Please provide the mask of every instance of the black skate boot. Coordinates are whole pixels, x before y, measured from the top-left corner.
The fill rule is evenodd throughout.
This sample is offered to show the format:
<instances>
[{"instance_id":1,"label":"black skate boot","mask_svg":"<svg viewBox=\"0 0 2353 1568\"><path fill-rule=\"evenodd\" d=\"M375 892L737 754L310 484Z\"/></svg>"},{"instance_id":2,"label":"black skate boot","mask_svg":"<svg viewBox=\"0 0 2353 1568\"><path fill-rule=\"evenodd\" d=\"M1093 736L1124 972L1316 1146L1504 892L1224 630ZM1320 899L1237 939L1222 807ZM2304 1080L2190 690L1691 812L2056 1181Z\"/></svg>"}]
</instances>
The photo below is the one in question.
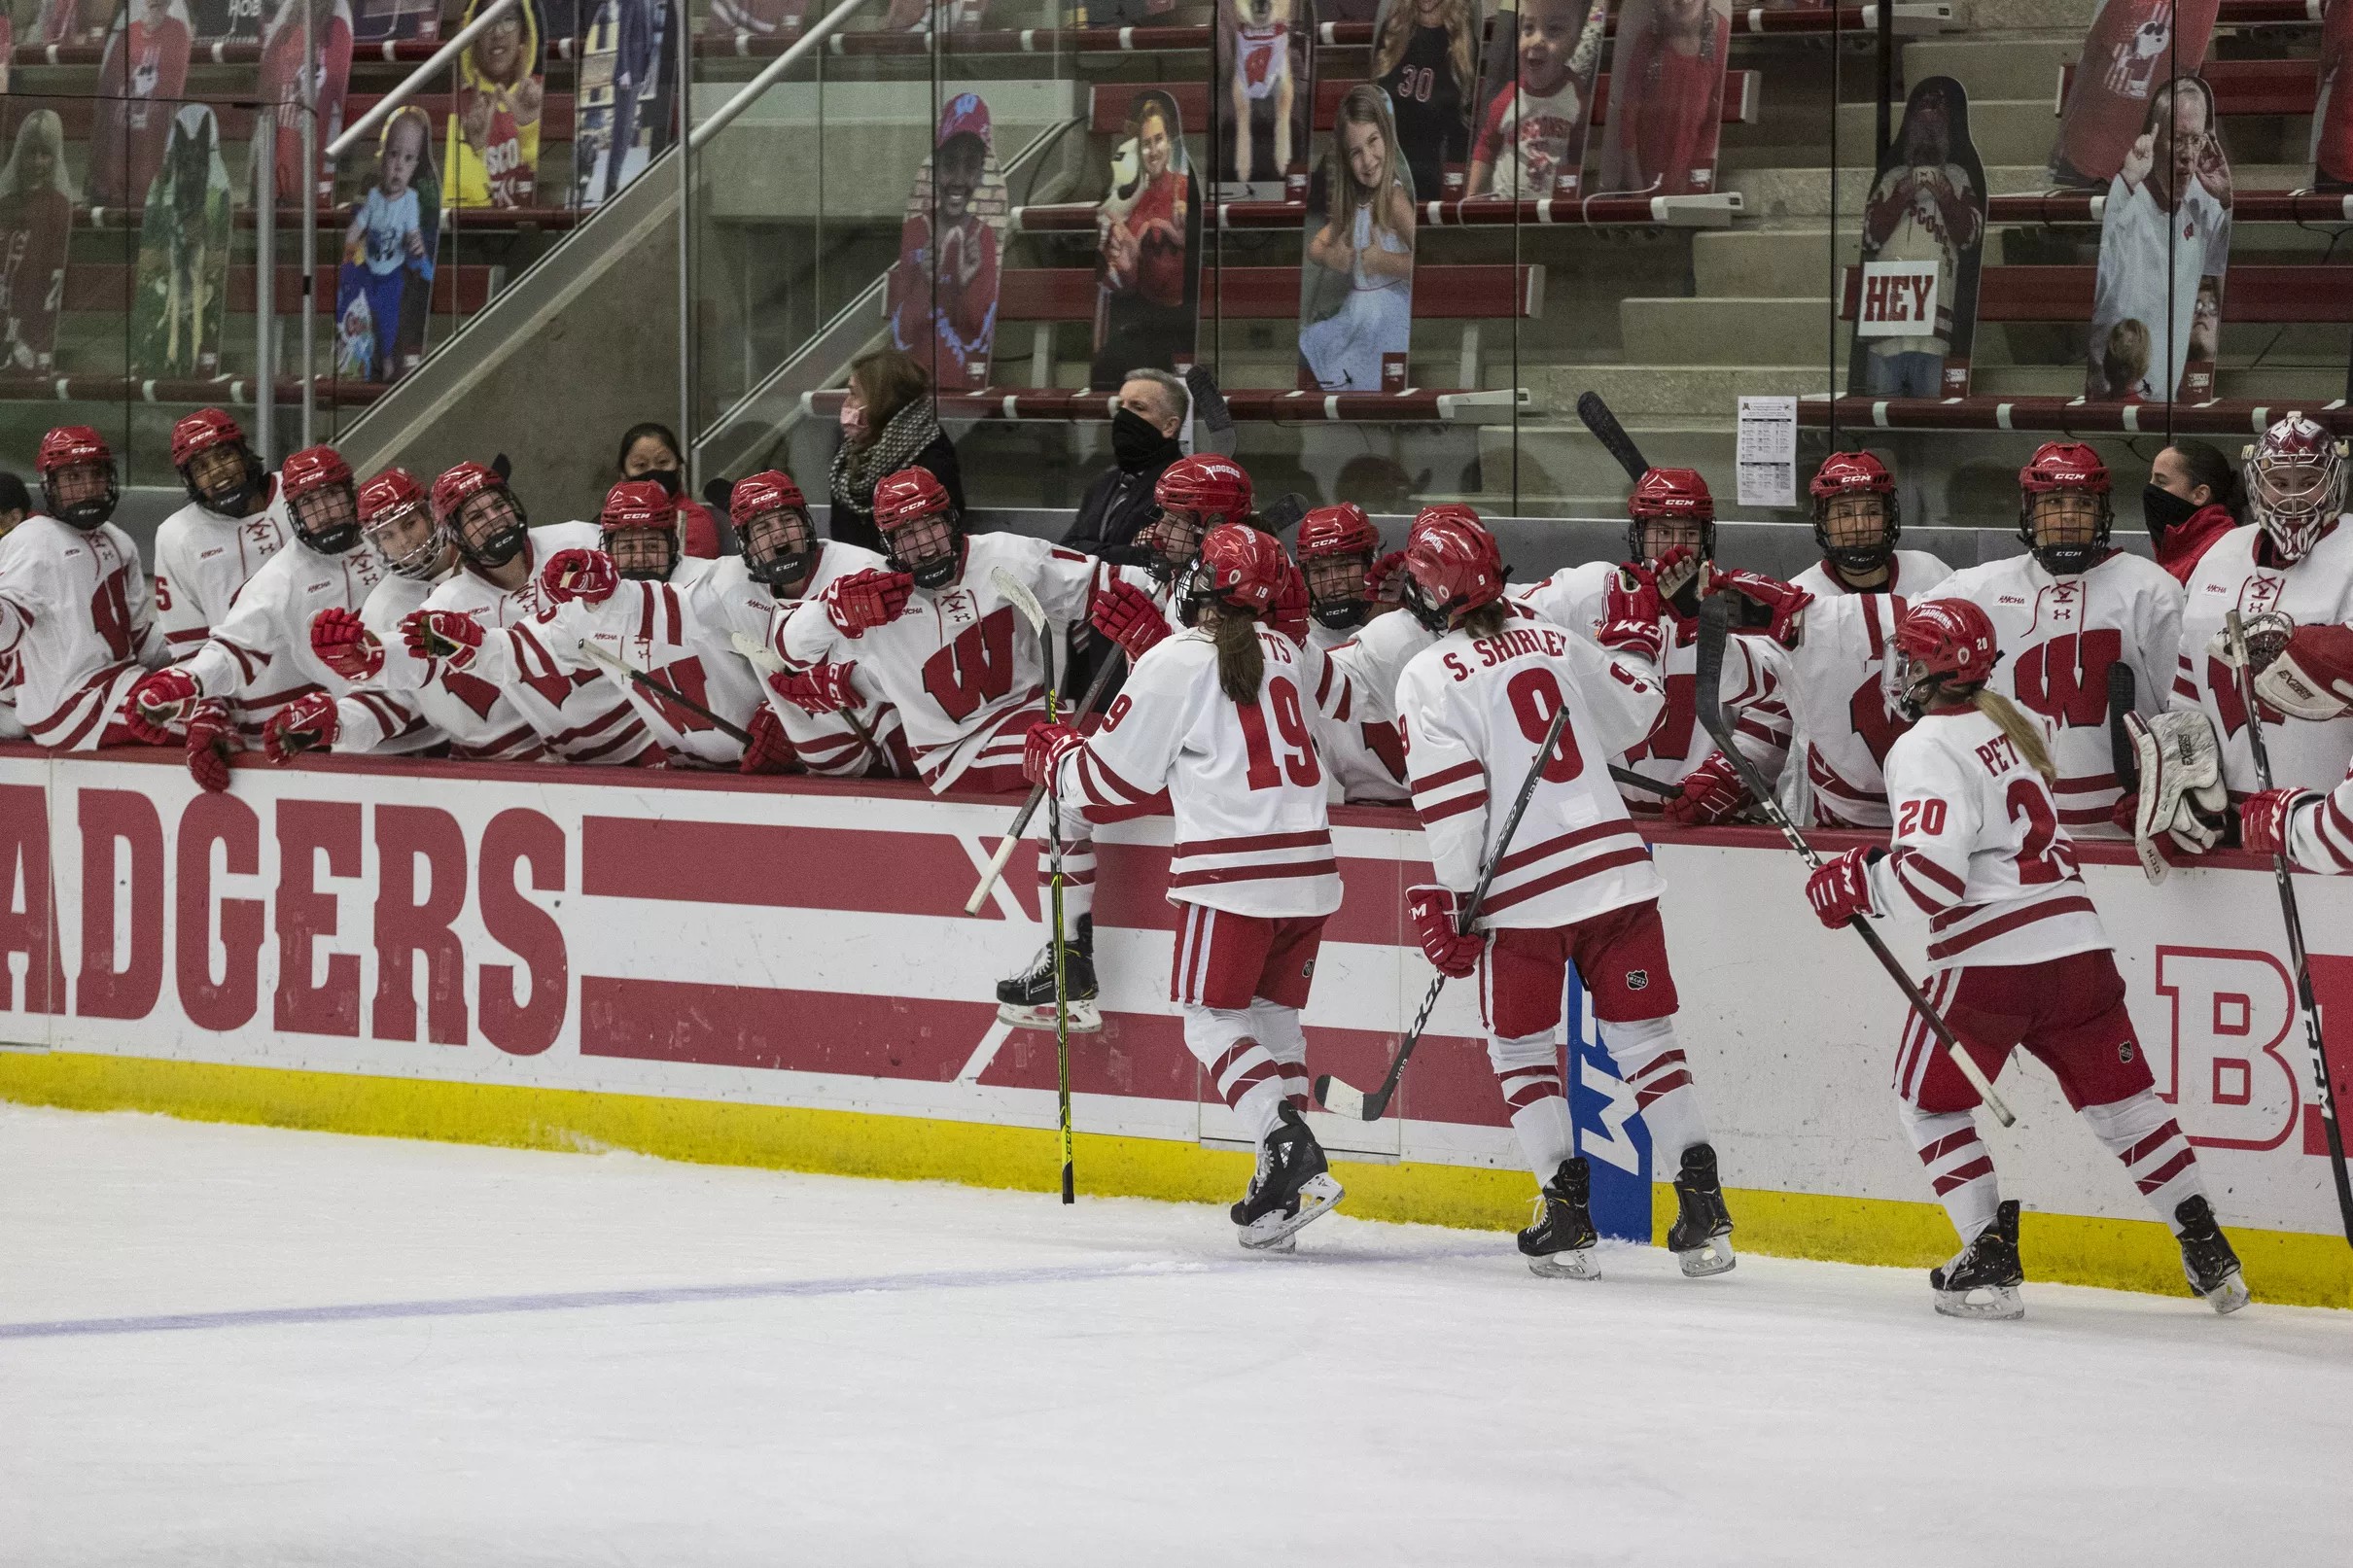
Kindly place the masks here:
<instances>
[{"instance_id":1,"label":"black skate boot","mask_svg":"<svg viewBox=\"0 0 2353 1568\"><path fill-rule=\"evenodd\" d=\"M2020 1319L2025 1313L2017 1288L2024 1281L2019 1249L2019 1203L2006 1200L1998 1205L1995 1220L1948 1264L1931 1270L1931 1282L1939 1313L1955 1317L2006 1320Z\"/></svg>"},{"instance_id":2,"label":"black skate boot","mask_svg":"<svg viewBox=\"0 0 2353 1568\"><path fill-rule=\"evenodd\" d=\"M2246 1306L2250 1295L2242 1279L2239 1261L2219 1227L2204 1197L2193 1196L2178 1205L2175 1213L2186 1276L2194 1292L2223 1315Z\"/></svg>"},{"instance_id":3,"label":"black skate boot","mask_svg":"<svg viewBox=\"0 0 2353 1568\"><path fill-rule=\"evenodd\" d=\"M1518 1233L1518 1244L1533 1273L1545 1277L1599 1279L1596 1248L1598 1237L1589 1210L1591 1175L1588 1161L1580 1156L1563 1161L1552 1181L1541 1188L1534 1223Z\"/></svg>"},{"instance_id":4,"label":"black skate boot","mask_svg":"<svg viewBox=\"0 0 2353 1568\"><path fill-rule=\"evenodd\" d=\"M1673 1181L1680 1210L1667 1241L1687 1277L1703 1277L1728 1272L1738 1261L1726 1237L1734 1228L1718 1181L1715 1154L1710 1144L1699 1143L1686 1148L1681 1159L1681 1172Z\"/></svg>"},{"instance_id":5,"label":"black skate boot","mask_svg":"<svg viewBox=\"0 0 2353 1568\"><path fill-rule=\"evenodd\" d=\"M1046 942L1026 971L997 985L1001 1020L1016 1028L1051 1030L1056 1027L1055 983L1052 942ZM1065 946L1064 972L1071 1032L1095 1032L1101 1029L1097 979L1092 957L1092 918L1081 916Z\"/></svg>"},{"instance_id":6,"label":"black skate boot","mask_svg":"<svg viewBox=\"0 0 2353 1568\"><path fill-rule=\"evenodd\" d=\"M1253 1250L1289 1250L1285 1244L1292 1234L1335 1207L1345 1192L1329 1172L1324 1153L1296 1110L1286 1103L1280 1108L1278 1126L1263 1139L1257 1168L1245 1199L1231 1206L1230 1217L1241 1230L1238 1238L1242 1246Z\"/></svg>"}]
</instances>

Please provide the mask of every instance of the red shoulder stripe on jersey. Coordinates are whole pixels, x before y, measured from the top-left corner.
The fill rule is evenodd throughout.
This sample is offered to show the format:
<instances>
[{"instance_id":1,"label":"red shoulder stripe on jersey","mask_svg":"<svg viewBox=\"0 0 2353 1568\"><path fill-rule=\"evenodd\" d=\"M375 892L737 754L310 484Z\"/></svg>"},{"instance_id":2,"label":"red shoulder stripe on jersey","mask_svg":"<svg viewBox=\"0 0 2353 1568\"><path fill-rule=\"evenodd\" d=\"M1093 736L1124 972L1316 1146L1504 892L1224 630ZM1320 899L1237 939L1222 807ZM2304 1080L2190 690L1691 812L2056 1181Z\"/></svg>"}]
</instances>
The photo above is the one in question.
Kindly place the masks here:
<instances>
[{"instance_id":1,"label":"red shoulder stripe on jersey","mask_svg":"<svg viewBox=\"0 0 2353 1568\"><path fill-rule=\"evenodd\" d=\"M226 638L217 636L211 640L219 643L237 663L242 680L249 683L257 679L260 671L271 662L271 656L265 652L247 648Z\"/></svg>"},{"instance_id":2,"label":"red shoulder stripe on jersey","mask_svg":"<svg viewBox=\"0 0 2353 1568\"><path fill-rule=\"evenodd\" d=\"M1563 886L1626 866L1648 861L1646 849L1636 847L1608 853L1567 865L1520 887L1490 897L1482 908L1487 912L1498 912Z\"/></svg>"},{"instance_id":3,"label":"red shoulder stripe on jersey","mask_svg":"<svg viewBox=\"0 0 2353 1568\"><path fill-rule=\"evenodd\" d=\"M2095 907L2087 896L2070 895L2012 910L1947 940L1931 943L1926 954L1931 960L1940 960L2039 921L2075 913L2095 913Z\"/></svg>"},{"instance_id":4,"label":"red shoulder stripe on jersey","mask_svg":"<svg viewBox=\"0 0 2353 1568\"><path fill-rule=\"evenodd\" d=\"M1474 759L1415 780L1411 785L1416 793L1433 790L1463 780L1484 774L1484 764Z\"/></svg>"},{"instance_id":5,"label":"red shoulder stripe on jersey","mask_svg":"<svg viewBox=\"0 0 2353 1568\"><path fill-rule=\"evenodd\" d=\"M1630 820L1602 822L1561 835L1534 846L1509 853L1494 867L1494 875L1501 878L1537 861L1598 840L1616 837L1639 838Z\"/></svg>"},{"instance_id":6,"label":"red shoulder stripe on jersey","mask_svg":"<svg viewBox=\"0 0 2353 1568\"><path fill-rule=\"evenodd\" d=\"M2345 846L2353 845L2353 819L2348 819L2333 793L2323 799L2326 820L2319 835L2324 846L2340 868L2353 869L2353 856L2348 856Z\"/></svg>"},{"instance_id":7,"label":"red shoulder stripe on jersey","mask_svg":"<svg viewBox=\"0 0 2353 1568\"><path fill-rule=\"evenodd\" d=\"M1949 895L1938 890L1925 880L1915 874L1923 859L1916 853L1898 849L1891 857L1891 864L1898 884L1918 908L1932 916L1950 907L1957 894Z\"/></svg>"},{"instance_id":8,"label":"red shoulder stripe on jersey","mask_svg":"<svg viewBox=\"0 0 2353 1568\"><path fill-rule=\"evenodd\" d=\"M1417 801L1415 809L1420 819L1425 826L1465 812L1485 806L1488 800L1488 792L1483 788L1433 807L1423 808Z\"/></svg>"},{"instance_id":9,"label":"red shoulder stripe on jersey","mask_svg":"<svg viewBox=\"0 0 2353 1568\"><path fill-rule=\"evenodd\" d=\"M1914 868L1932 884L1945 889L1957 899L1965 893L1965 881L1914 847L1898 845L1891 856L1899 865Z\"/></svg>"},{"instance_id":10,"label":"red shoulder stripe on jersey","mask_svg":"<svg viewBox=\"0 0 2353 1568\"><path fill-rule=\"evenodd\" d=\"M1176 858L1330 846L1328 830L1317 829L1285 833L1251 835L1177 844L1173 847L1172 855Z\"/></svg>"},{"instance_id":11,"label":"red shoulder stripe on jersey","mask_svg":"<svg viewBox=\"0 0 2353 1568\"><path fill-rule=\"evenodd\" d=\"M1247 881L1316 877L1339 874L1336 859L1326 858L1313 861L1262 864L1176 873L1171 876L1169 883L1171 889L1194 887Z\"/></svg>"}]
</instances>

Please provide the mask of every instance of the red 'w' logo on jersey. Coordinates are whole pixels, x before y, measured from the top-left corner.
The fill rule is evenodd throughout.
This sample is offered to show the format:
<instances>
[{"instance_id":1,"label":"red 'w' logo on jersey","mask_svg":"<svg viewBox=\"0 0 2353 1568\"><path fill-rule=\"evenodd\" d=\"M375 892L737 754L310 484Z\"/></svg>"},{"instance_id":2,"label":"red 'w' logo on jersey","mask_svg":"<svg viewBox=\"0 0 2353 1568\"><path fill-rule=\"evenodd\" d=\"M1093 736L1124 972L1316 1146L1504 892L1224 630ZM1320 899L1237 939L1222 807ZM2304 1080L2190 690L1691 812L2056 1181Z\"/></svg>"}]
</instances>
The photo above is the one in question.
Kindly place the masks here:
<instances>
[{"instance_id":1,"label":"red 'w' logo on jersey","mask_svg":"<svg viewBox=\"0 0 2353 1568\"><path fill-rule=\"evenodd\" d=\"M2015 681L2018 700L2024 706L2062 727L2098 727L2107 723L2109 701L2107 683L2109 669L2122 659L2122 633L2114 628L2096 628L2078 634L2055 635L2019 654Z\"/></svg>"},{"instance_id":2,"label":"red 'w' logo on jersey","mask_svg":"<svg viewBox=\"0 0 2353 1568\"><path fill-rule=\"evenodd\" d=\"M979 710L985 703L1004 697L1011 689L1014 678L1013 610L1008 607L999 609L931 657L924 666L924 686L951 720L961 721Z\"/></svg>"}]
</instances>

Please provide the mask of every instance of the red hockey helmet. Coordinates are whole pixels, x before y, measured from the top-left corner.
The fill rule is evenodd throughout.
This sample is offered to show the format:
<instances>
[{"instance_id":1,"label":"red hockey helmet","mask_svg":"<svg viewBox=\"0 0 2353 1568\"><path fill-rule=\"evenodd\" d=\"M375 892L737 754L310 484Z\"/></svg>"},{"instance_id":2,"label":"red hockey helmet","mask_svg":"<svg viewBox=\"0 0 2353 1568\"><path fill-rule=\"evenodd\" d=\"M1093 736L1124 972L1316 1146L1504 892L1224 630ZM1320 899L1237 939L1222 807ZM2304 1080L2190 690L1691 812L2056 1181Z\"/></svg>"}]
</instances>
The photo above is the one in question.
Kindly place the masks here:
<instances>
[{"instance_id":1,"label":"red hockey helmet","mask_svg":"<svg viewBox=\"0 0 2353 1568\"><path fill-rule=\"evenodd\" d=\"M1418 536L1426 528L1443 523L1460 524L1484 530L1485 526L1482 518L1475 508L1467 504L1451 503L1426 505L1417 515L1409 529L1408 541Z\"/></svg>"},{"instance_id":2,"label":"red hockey helmet","mask_svg":"<svg viewBox=\"0 0 2353 1568\"><path fill-rule=\"evenodd\" d=\"M1377 554L1382 542L1381 536L1361 507L1348 502L1310 510L1300 525L1296 549L1300 561L1309 562L1335 555Z\"/></svg>"},{"instance_id":3,"label":"red hockey helmet","mask_svg":"<svg viewBox=\"0 0 2353 1568\"><path fill-rule=\"evenodd\" d=\"M610 555L620 577L658 581L668 579L684 550L683 528L677 502L663 483L649 477L621 481L611 488L599 514L603 549Z\"/></svg>"},{"instance_id":4,"label":"red hockey helmet","mask_svg":"<svg viewBox=\"0 0 2353 1568\"><path fill-rule=\"evenodd\" d=\"M434 525L423 490L406 470L393 467L377 473L359 488L357 499L360 525L366 538L394 574L421 580L439 575L444 545Z\"/></svg>"},{"instance_id":5,"label":"red hockey helmet","mask_svg":"<svg viewBox=\"0 0 2353 1568\"><path fill-rule=\"evenodd\" d=\"M1879 571L1892 558L1900 530L1900 505L1893 477L1876 456L1866 451L1831 453L1809 482L1814 536L1827 563L1856 576ZM1855 543L1850 533L1843 544L1832 526L1866 523L1876 515L1879 536L1874 542Z\"/></svg>"},{"instance_id":6,"label":"red hockey helmet","mask_svg":"<svg viewBox=\"0 0 2353 1568\"><path fill-rule=\"evenodd\" d=\"M1899 706L1915 720L1942 684L1978 686L1988 679L2000 656L1995 630L1987 612L1971 601L1952 597L1913 602L1899 621L1895 633Z\"/></svg>"},{"instance_id":7,"label":"red hockey helmet","mask_svg":"<svg viewBox=\"0 0 2353 1568\"><path fill-rule=\"evenodd\" d=\"M1703 477L1693 468L1649 468L1637 482L1628 502L1630 559L1648 560L1658 553L1649 548L1648 524L1687 525L1697 530L1697 547L1703 556L1712 558L1715 515L1712 495Z\"/></svg>"},{"instance_id":8,"label":"red hockey helmet","mask_svg":"<svg viewBox=\"0 0 2353 1568\"><path fill-rule=\"evenodd\" d=\"M2249 508L2281 564L2290 566L2306 556L2335 524L2340 509L2343 467L2341 446L2323 427L2300 411L2292 411L2267 429L2262 438L2244 451L2243 462Z\"/></svg>"},{"instance_id":9,"label":"red hockey helmet","mask_svg":"<svg viewBox=\"0 0 2353 1568\"><path fill-rule=\"evenodd\" d=\"M333 446L321 444L299 450L289 456L282 467L280 480L297 536L304 545L325 555L340 555L360 542L361 526L352 471L344 458Z\"/></svg>"},{"instance_id":10,"label":"red hockey helmet","mask_svg":"<svg viewBox=\"0 0 2353 1568\"><path fill-rule=\"evenodd\" d=\"M1297 543L1298 559L1304 569L1311 613L1317 621L1332 631L1345 630L1363 624L1371 610L1369 570L1382 545L1381 535L1357 505L1344 503L1311 510L1301 523Z\"/></svg>"},{"instance_id":11,"label":"red hockey helmet","mask_svg":"<svg viewBox=\"0 0 2353 1568\"><path fill-rule=\"evenodd\" d=\"M1181 572L1195 559L1207 531L1221 524L1247 521L1253 509L1253 492L1248 474L1229 459L1205 453L1181 458L1165 470L1155 485L1154 499L1160 512L1139 540L1148 550L1150 567L1165 579Z\"/></svg>"},{"instance_id":12,"label":"red hockey helmet","mask_svg":"<svg viewBox=\"0 0 2353 1568\"><path fill-rule=\"evenodd\" d=\"M220 407L204 407L185 416L176 422L172 430L170 461L175 469L183 469L197 455L216 446L227 444L242 447L246 445L246 436L236 420Z\"/></svg>"},{"instance_id":13,"label":"red hockey helmet","mask_svg":"<svg viewBox=\"0 0 2353 1568\"><path fill-rule=\"evenodd\" d=\"M748 575L768 587L774 596L790 598L801 592L821 553L802 491L790 476L779 470L763 470L735 483L728 496L729 511Z\"/></svg>"},{"instance_id":14,"label":"red hockey helmet","mask_svg":"<svg viewBox=\"0 0 2353 1568\"><path fill-rule=\"evenodd\" d=\"M83 532L95 530L110 518L120 498L111 449L96 430L86 425L53 428L45 435L37 450L36 470L42 482L43 502L50 515Z\"/></svg>"},{"instance_id":15,"label":"red hockey helmet","mask_svg":"<svg viewBox=\"0 0 2353 1568\"><path fill-rule=\"evenodd\" d=\"M2112 527L2111 478L2105 464L2091 447L2083 443L2053 441L2040 446L2019 472L2020 500L2019 536L2038 561L2054 575L2081 574L2106 555Z\"/></svg>"},{"instance_id":16,"label":"red hockey helmet","mask_svg":"<svg viewBox=\"0 0 2353 1568\"><path fill-rule=\"evenodd\" d=\"M442 472L432 485L431 506L435 522L464 558L474 565L496 568L509 563L525 544L528 526L524 510L509 487L493 469L468 460Z\"/></svg>"},{"instance_id":17,"label":"red hockey helmet","mask_svg":"<svg viewBox=\"0 0 2353 1568\"><path fill-rule=\"evenodd\" d=\"M250 447L239 424L222 408L206 407L181 418L172 431L171 461L192 500L213 512L233 517L246 515L266 493L267 471ZM197 462L204 454L220 450L228 461Z\"/></svg>"},{"instance_id":18,"label":"red hockey helmet","mask_svg":"<svg viewBox=\"0 0 2353 1568\"><path fill-rule=\"evenodd\" d=\"M1273 608L1291 568L1282 547L1276 539L1245 524L1228 522L1212 529L1203 540L1201 551L1189 584L1187 598L1194 603L1205 599L1262 617Z\"/></svg>"},{"instance_id":19,"label":"red hockey helmet","mask_svg":"<svg viewBox=\"0 0 2353 1568\"><path fill-rule=\"evenodd\" d=\"M893 569L910 575L919 586L932 591L954 583L961 572L964 554L960 515L953 499L938 478L928 469L913 466L889 474L875 486L872 503L873 517L885 540Z\"/></svg>"},{"instance_id":20,"label":"red hockey helmet","mask_svg":"<svg viewBox=\"0 0 2353 1568\"><path fill-rule=\"evenodd\" d=\"M1465 614L1501 599L1506 575L1494 538L1468 506L1452 505L1427 508L1418 517L1405 552L1404 569L1408 581L1404 604L1431 631L1444 632L1459 624Z\"/></svg>"}]
</instances>

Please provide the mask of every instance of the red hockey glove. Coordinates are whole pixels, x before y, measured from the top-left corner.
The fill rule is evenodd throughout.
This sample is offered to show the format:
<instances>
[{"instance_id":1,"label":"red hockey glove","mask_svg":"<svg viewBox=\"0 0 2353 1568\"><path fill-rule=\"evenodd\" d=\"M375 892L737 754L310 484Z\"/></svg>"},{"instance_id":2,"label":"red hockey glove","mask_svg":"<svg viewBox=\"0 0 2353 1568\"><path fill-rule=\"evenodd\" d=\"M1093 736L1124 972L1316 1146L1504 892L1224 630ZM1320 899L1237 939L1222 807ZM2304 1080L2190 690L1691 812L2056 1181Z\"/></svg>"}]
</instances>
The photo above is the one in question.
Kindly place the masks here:
<instances>
[{"instance_id":1,"label":"red hockey glove","mask_svg":"<svg viewBox=\"0 0 2353 1568\"><path fill-rule=\"evenodd\" d=\"M309 637L312 651L322 664L345 679L356 683L372 679L380 672L383 661L382 645L355 612L339 607L320 611L310 622Z\"/></svg>"},{"instance_id":2,"label":"red hockey glove","mask_svg":"<svg viewBox=\"0 0 2353 1568\"><path fill-rule=\"evenodd\" d=\"M1707 825L1731 819L1751 802L1751 794L1730 760L1718 750L1690 772L1683 781L1681 795L1666 799L1662 809L1664 819L1681 825Z\"/></svg>"},{"instance_id":3,"label":"red hockey glove","mask_svg":"<svg viewBox=\"0 0 2353 1568\"><path fill-rule=\"evenodd\" d=\"M819 663L804 671L773 674L768 679L769 687L781 698L814 716L860 706L860 698L853 679L858 664L854 661L842 663Z\"/></svg>"},{"instance_id":4,"label":"red hockey glove","mask_svg":"<svg viewBox=\"0 0 2353 1568\"><path fill-rule=\"evenodd\" d=\"M270 763L282 765L303 751L331 747L338 732L339 722L335 699L323 692L310 692L292 701L270 716L263 728L263 751Z\"/></svg>"},{"instance_id":5,"label":"red hockey glove","mask_svg":"<svg viewBox=\"0 0 2353 1568\"><path fill-rule=\"evenodd\" d=\"M1802 632L1804 609L1812 602L1812 593L1761 574L1714 567L1707 575L1703 591L1708 594L1733 592L1771 611L1766 634L1785 647L1794 647Z\"/></svg>"},{"instance_id":6,"label":"red hockey glove","mask_svg":"<svg viewBox=\"0 0 2353 1568\"><path fill-rule=\"evenodd\" d=\"M183 723L202 695L193 678L183 668L176 666L149 673L133 685L122 714L126 726L144 745L166 746L174 743L173 727Z\"/></svg>"},{"instance_id":7,"label":"red hockey glove","mask_svg":"<svg viewBox=\"0 0 2353 1568\"><path fill-rule=\"evenodd\" d=\"M188 717L186 733L186 757L191 774L202 788L213 793L228 790L231 774L228 759L239 748L235 726L229 717L226 705L214 699L196 703Z\"/></svg>"},{"instance_id":8,"label":"red hockey glove","mask_svg":"<svg viewBox=\"0 0 2353 1568\"><path fill-rule=\"evenodd\" d=\"M1374 562L1367 572L1368 596L1378 605L1397 605L1403 602L1405 578L1403 574L1404 552L1394 551L1381 557Z\"/></svg>"},{"instance_id":9,"label":"red hockey glove","mask_svg":"<svg viewBox=\"0 0 2353 1568\"><path fill-rule=\"evenodd\" d=\"M484 638L483 628L470 615L460 611L422 610L413 611L402 621L404 640L410 652L419 658L443 661L450 670L464 671L472 662Z\"/></svg>"},{"instance_id":10,"label":"red hockey glove","mask_svg":"<svg viewBox=\"0 0 2353 1568\"><path fill-rule=\"evenodd\" d=\"M2239 807L2241 848L2254 853L2275 855L2287 849L2291 820L2295 812L2306 804L2324 798L2315 792L2294 788L2275 788L2251 794Z\"/></svg>"},{"instance_id":11,"label":"red hockey glove","mask_svg":"<svg viewBox=\"0 0 2353 1568\"><path fill-rule=\"evenodd\" d=\"M1305 577L1297 565L1286 557L1284 563L1284 577L1269 611L1267 623L1280 634L1295 644L1303 645L1308 637L1311 601Z\"/></svg>"},{"instance_id":12,"label":"red hockey glove","mask_svg":"<svg viewBox=\"0 0 2353 1568\"><path fill-rule=\"evenodd\" d=\"M1602 623L1595 640L1605 648L1630 653L1656 664L1664 652L1663 607L1654 577L1641 568L1629 566L1609 575Z\"/></svg>"},{"instance_id":13,"label":"red hockey glove","mask_svg":"<svg viewBox=\"0 0 2353 1568\"><path fill-rule=\"evenodd\" d=\"M1125 580L1112 578L1095 595L1090 616L1091 627L1123 649L1131 660L1141 659L1145 652L1172 634L1160 609L1150 595Z\"/></svg>"},{"instance_id":14,"label":"red hockey glove","mask_svg":"<svg viewBox=\"0 0 2353 1568\"><path fill-rule=\"evenodd\" d=\"M829 620L843 636L855 639L873 628L889 624L904 610L913 590L913 577L906 574L868 569L834 579L822 594Z\"/></svg>"},{"instance_id":15,"label":"red hockey glove","mask_svg":"<svg viewBox=\"0 0 2353 1568\"><path fill-rule=\"evenodd\" d=\"M1815 869L1808 880L1807 894L1823 925L1834 929L1844 926L1859 916L1879 914L1869 880L1869 867L1885 852L1858 848L1845 851Z\"/></svg>"},{"instance_id":16,"label":"red hockey glove","mask_svg":"<svg viewBox=\"0 0 2353 1568\"><path fill-rule=\"evenodd\" d=\"M551 603L560 604L576 599L590 605L602 604L617 589L619 577L612 558L601 549L575 547L553 552L543 569L540 581L544 592Z\"/></svg>"},{"instance_id":17,"label":"red hockey glove","mask_svg":"<svg viewBox=\"0 0 2353 1568\"><path fill-rule=\"evenodd\" d=\"M769 775L792 772L797 768L797 753L786 734L779 716L773 708L763 702L755 713L748 727L749 736L739 767L741 773L749 775Z\"/></svg>"},{"instance_id":18,"label":"red hockey glove","mask_svg":"<svg viewBox=\"0 0 2353 1568\"><path fill-rule=\"evenodd\" d=\"M1025 740L1022 767L1025 778L1035 786L1047 786L1064 755L1083 743L1077 732L1068 724L1059 722L1039 722L1031 726Z\"/></svg>"},{"instance_id":19,"label":"red hockey glove","mask_svg":"<svg viewBox=\"0 0 2353 1568\"><path fill-rule=\"evenodd\" d=\"M1457 894L1441 887L1425 885L1407 889L1407 911L1417 929L1422 947L1432 965L1449 978L1459 979L1473 974L1486 944L1481 934L1458 934Z\"/></svg>"},{"instance_id":20,"label":"red hockey glove","mask_svg":"<svg viewBox=\"0 0 2353 1568\"><path fill-rule=\"evenodd\" d=\"M2333 624L2297 627L2279 656L2256 677L2255 687L2261 700L2298 719L2325 722L2353 711L2353 628Z\"/></svg>"}]
</instances>

